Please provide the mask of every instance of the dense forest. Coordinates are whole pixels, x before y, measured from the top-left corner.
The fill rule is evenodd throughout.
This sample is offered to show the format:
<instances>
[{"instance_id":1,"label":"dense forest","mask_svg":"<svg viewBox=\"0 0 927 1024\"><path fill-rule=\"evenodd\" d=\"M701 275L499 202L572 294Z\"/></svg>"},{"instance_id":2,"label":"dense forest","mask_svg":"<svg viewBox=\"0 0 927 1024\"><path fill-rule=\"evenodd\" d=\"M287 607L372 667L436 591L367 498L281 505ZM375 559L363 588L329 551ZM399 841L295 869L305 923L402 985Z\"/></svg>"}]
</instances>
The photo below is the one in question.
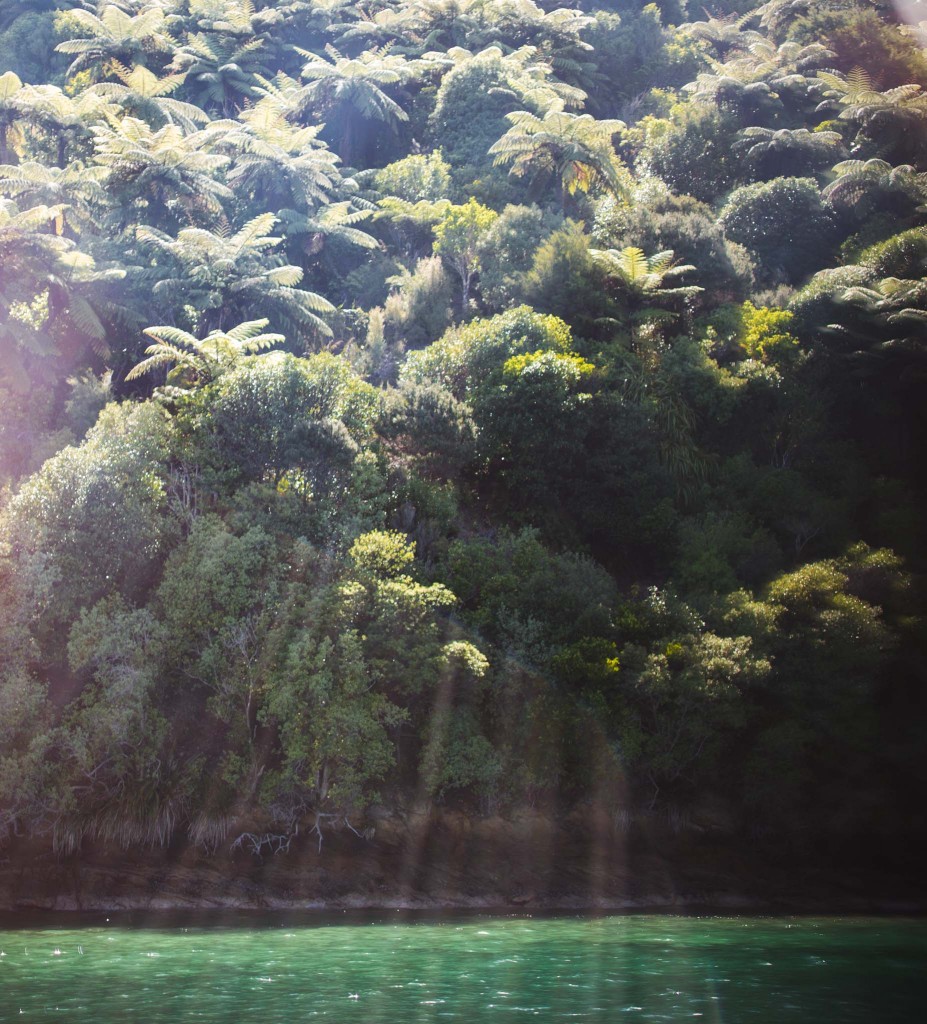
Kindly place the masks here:
<instances>
[{"instance_id":1,"label":"dense forest","mask_svg":"<svg viewBox=\"0 0 927 1024\"><path fill-rule=\"evenodd\" d=\"M927 4L836 0L665 0L411 0L5 0L0 6L0 848L27 841L66 856L91 843L138 848L180 843L207 853L286 851L292 842L370 841L378 814L443 805L475 818L538 807L555 816L603 808L617 830L662 814L684 824L706 800L722 806L735 833L788 848L865 836L889 844L925 835L924 483L927 307Z\"/></svg>"}]
</instances>

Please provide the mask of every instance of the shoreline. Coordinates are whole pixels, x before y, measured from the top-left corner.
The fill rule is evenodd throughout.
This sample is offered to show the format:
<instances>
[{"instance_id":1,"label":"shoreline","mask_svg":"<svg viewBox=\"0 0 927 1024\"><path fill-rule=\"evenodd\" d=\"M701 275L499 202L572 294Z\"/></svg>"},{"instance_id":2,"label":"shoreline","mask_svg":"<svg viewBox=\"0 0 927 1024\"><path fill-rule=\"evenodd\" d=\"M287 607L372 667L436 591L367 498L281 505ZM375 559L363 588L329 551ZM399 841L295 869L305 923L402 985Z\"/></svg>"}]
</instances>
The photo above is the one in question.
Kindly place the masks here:
<instances>
[{"instance_id":1,"label":"shoreline","mask_svg":"<svg viewBox=\"0 0 927 1024\"><path fill-rule=\"evenodd\" d=\"M0 855L0 915L155 914L159 915L261 913L332 915L354 914L673 913L927 914L927 890L914 847L824 842L800 849L757 844L732 831L682 832L651 828L617 834L588 820L573 828L542 814L478 820L442 811L381 828L371 842L343 832L331 835L323 852L303 837L287 854L258 857L231 851L207 854L185 843L141 851L91 843L77 855L57 856L43 844L23 841ZM903 849L907 856L886 856Z\"/></svg>"},{"instance_id":2,"label":"shoreline","mask_svg":"<svg viewBox=\"0 0 927 1024\"><path fill-rule=\"evenodd\" d=\"M145 915L167 918L251 917L296 915L310 920L339 916L357 917L407 915L427 918L445 916L546 916L647 914L727 916L747 915L754 916L927 916L927 897L904 898L876 895L750 895L730 891L693 894L649 894L641 897L593 898L571 895L531 898L500 898L498 894L468 897L454 896L439 898L418 894L386 896L374 900L362 894L350 894L330 900L287 898L268 893L256 894L251 898L236 897L200 899L153 895L149 897L116 896L78 897L71 893L61 893L43 898L0 895L0 930L8 919L79 919L109 914L127 918Z\"/></svg>"}]
</instances>

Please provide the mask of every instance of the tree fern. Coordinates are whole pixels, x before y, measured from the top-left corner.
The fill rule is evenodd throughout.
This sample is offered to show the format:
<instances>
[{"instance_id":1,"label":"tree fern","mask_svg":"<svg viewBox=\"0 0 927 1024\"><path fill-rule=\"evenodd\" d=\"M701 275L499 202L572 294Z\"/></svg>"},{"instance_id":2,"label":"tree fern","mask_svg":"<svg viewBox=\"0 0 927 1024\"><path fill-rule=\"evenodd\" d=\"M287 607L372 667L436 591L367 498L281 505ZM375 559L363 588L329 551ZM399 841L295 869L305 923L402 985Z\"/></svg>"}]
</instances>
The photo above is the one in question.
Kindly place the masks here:
<instances>
[{"instance_id":1,"label":"tree fern","mask_svg":"<svg viewBox=\"0 0 927 1024\"><path fill-rule=\"evenodd\" d=\"M201 385L209 382L243 358L282 343L284 335L264 332L268 320L244 321L227 332L214 331L201 340L191 333L172 326L157 326L148 328L143 332L155 341L145 352L147 358L132 368L126 375L126 380L131 380L172 365L176 370L167 379L174 380L185 377L191 385Z\"/></svg>"}]
</instances>

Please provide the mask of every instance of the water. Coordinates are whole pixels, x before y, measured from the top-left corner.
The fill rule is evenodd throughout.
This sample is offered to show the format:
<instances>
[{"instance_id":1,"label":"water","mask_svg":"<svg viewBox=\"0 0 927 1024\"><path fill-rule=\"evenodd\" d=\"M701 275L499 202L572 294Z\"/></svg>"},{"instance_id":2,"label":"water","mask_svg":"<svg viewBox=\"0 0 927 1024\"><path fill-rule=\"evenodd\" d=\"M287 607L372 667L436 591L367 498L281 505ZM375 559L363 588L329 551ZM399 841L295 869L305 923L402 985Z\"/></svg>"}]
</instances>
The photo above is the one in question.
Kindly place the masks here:
<instances>
[{"instance_id":1,"label":"water","mask_svg":"<svg viewBox=\"0 0 927 1024\"><path fill-rule=\"evenodd\" d=\"M704 1021L708 1024L830 1024L918 1022L927 1017L922 1007L927 970L927 922L913 919L620 916L594 918L442 918L316 919L280 917L195 918L166 927L158 917L129 920L110 916L79 927L38 924L11 929L0 922L0 1021L137 1022L298 1022L324 1020L346 1024L415 1024L427 1022L519 1022L532 1017L547 1021L617 1022Z\"/></svg>"}]
</instances>

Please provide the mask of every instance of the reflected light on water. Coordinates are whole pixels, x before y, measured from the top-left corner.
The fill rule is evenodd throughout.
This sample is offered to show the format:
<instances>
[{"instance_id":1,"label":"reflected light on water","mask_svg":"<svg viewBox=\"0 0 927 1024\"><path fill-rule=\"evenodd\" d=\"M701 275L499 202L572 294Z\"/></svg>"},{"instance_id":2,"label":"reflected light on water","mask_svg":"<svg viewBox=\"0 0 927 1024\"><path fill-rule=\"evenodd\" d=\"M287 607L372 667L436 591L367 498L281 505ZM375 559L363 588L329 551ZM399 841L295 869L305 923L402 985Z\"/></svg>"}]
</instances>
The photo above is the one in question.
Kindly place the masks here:
<instances>
[{"instance_id":1,"label":"reflected light on water","mask_svg":"<svg viewBox=\"0 0 927 1024\"><path fill-rule=\"evenodd\" d=\"M344 1024L422 1024L451 1020L474 1024L532 1016L551 1021L677 1021L690 1018L733 1024L855 1024L915 1022L927 957L927 922L915 920L629 916L593 918L425 918L403 921L385 916L369 921L307 923L240 915L234 921L189 923L185 928L136 928L114 922L79 928L30 928L0 933L0 1022L42 1018L52 1011L68 1021L102 1024L132 1019L154 1024L180 1021L297 1020L320 1017Z\"/></svg>"}]
</instances>

